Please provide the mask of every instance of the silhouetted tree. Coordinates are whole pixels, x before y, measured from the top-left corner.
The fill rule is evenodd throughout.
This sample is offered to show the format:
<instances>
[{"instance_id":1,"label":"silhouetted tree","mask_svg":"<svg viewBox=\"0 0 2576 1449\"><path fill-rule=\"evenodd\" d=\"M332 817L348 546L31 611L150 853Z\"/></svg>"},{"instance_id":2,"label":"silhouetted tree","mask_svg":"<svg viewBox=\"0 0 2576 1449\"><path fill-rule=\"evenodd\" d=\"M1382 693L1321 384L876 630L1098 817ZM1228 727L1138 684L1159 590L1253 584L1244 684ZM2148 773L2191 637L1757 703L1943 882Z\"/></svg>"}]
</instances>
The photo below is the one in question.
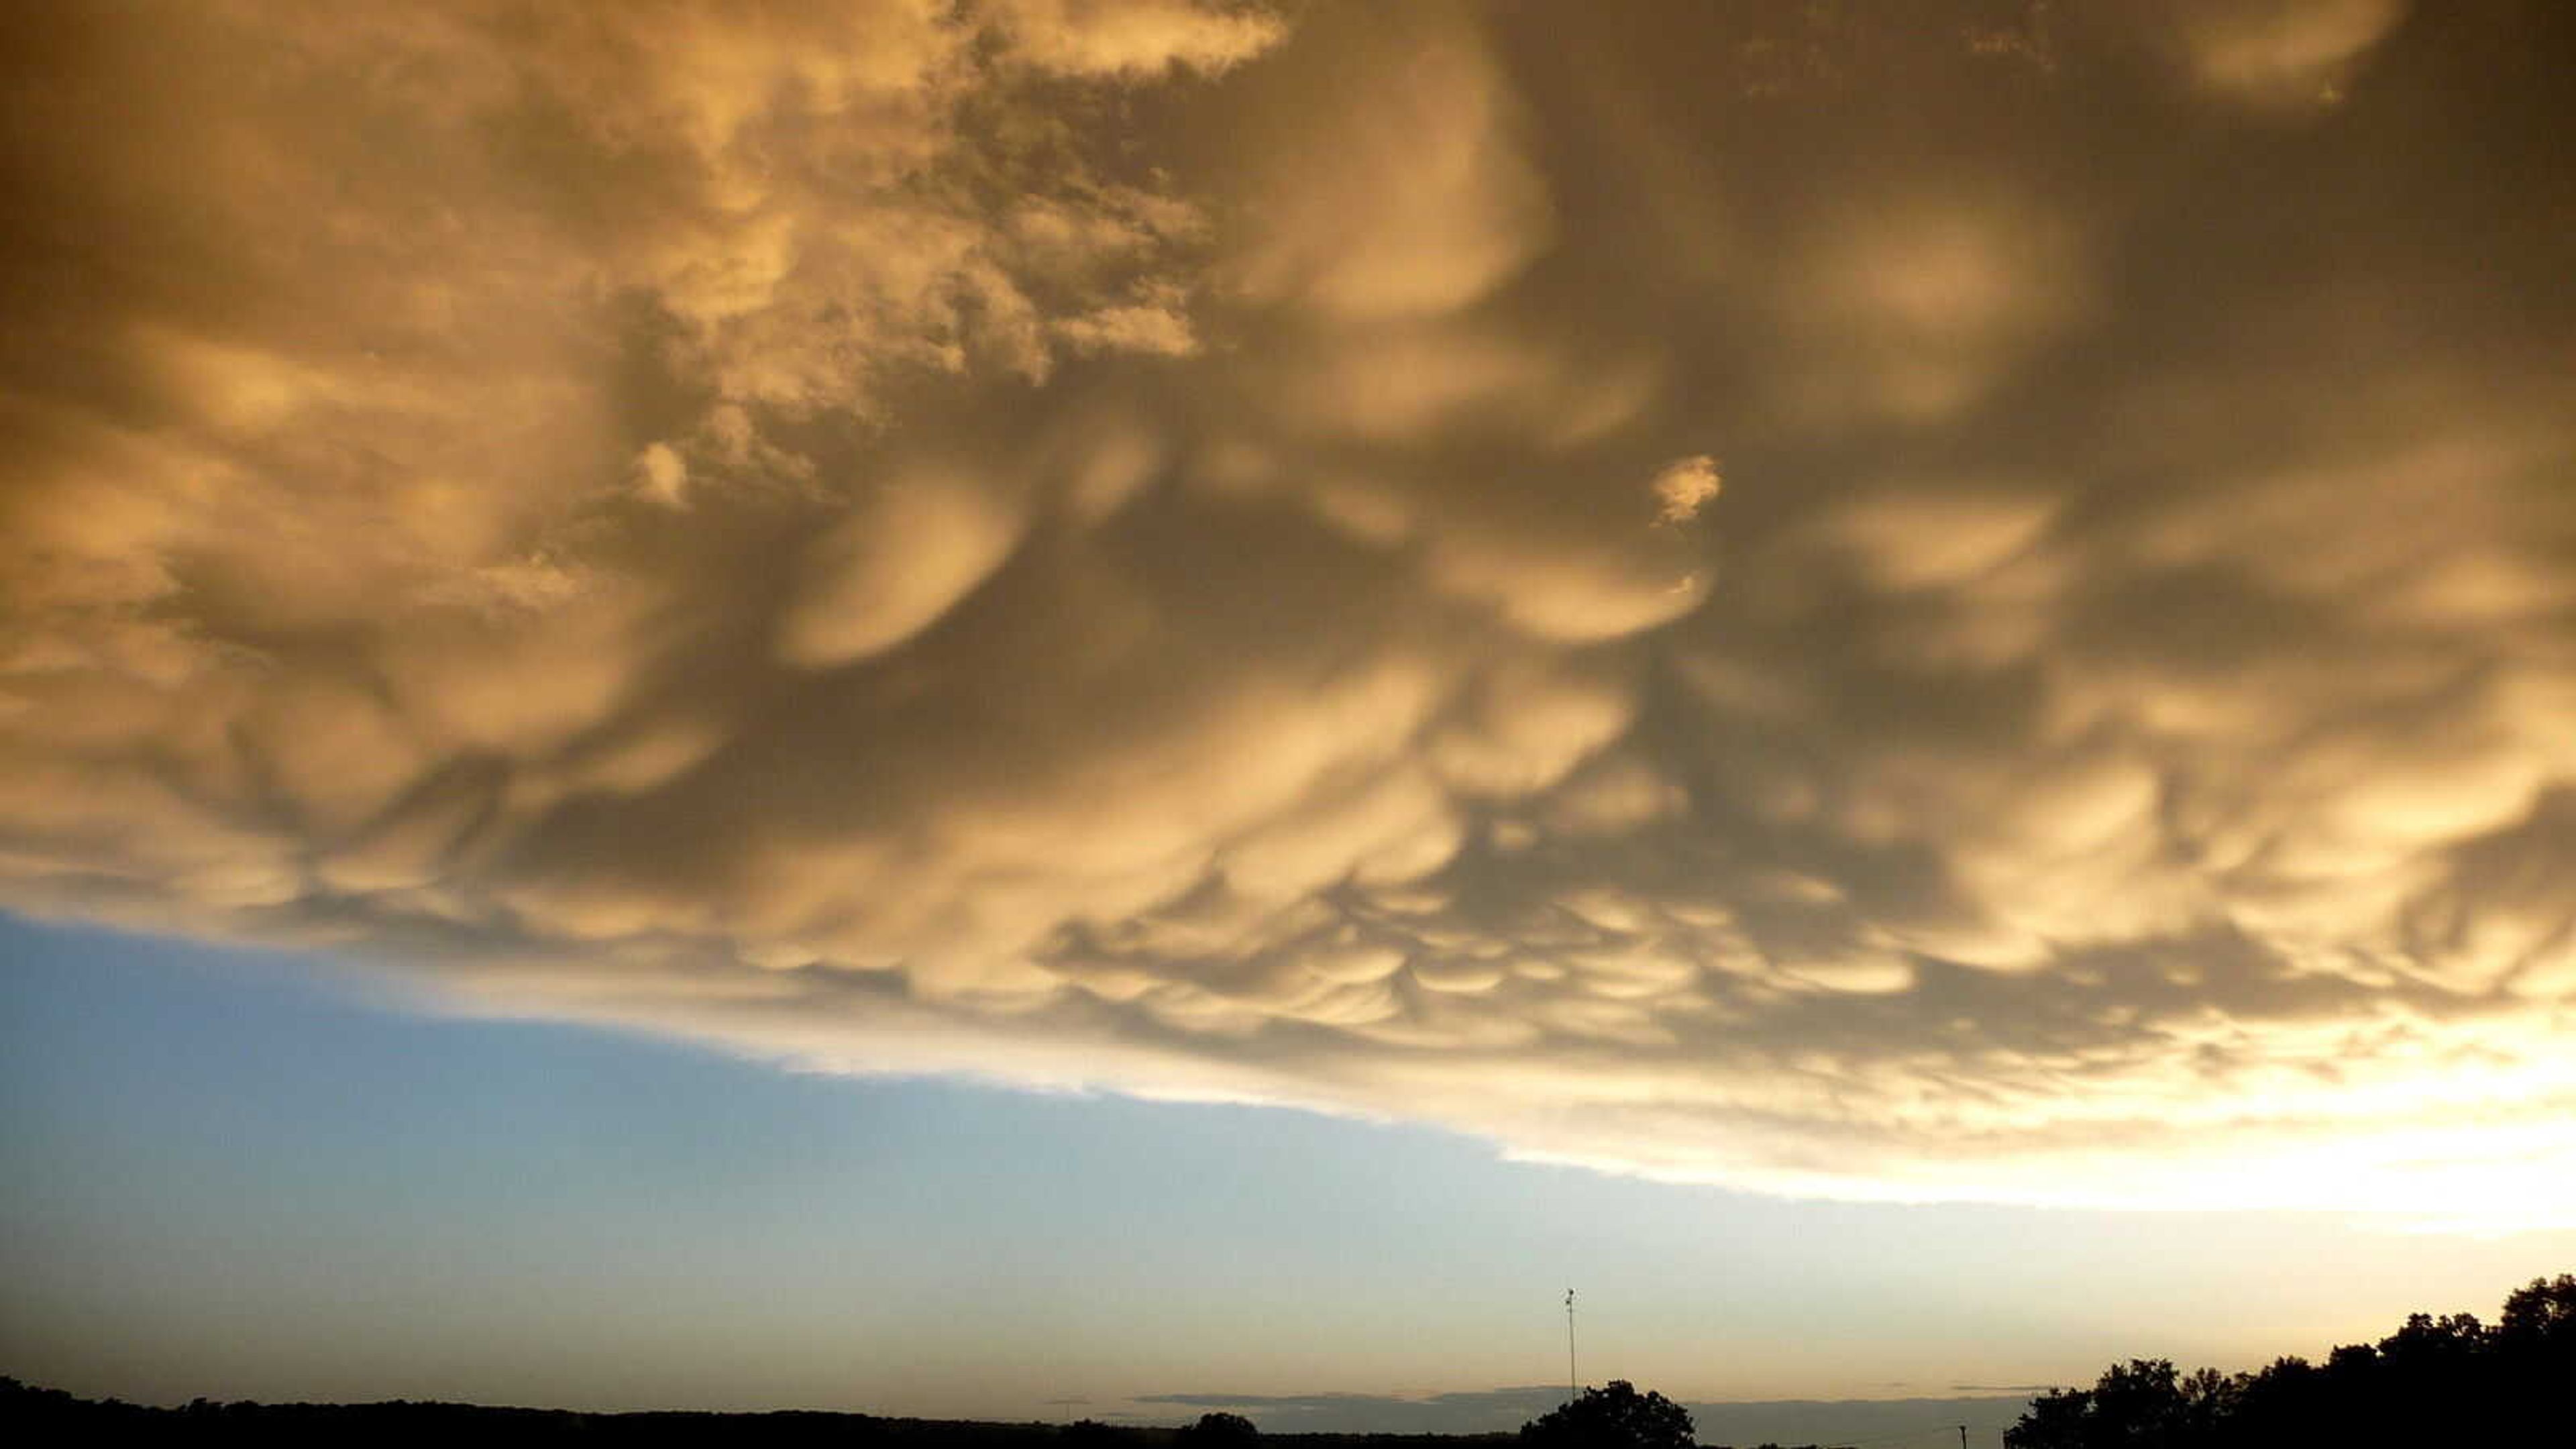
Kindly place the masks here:
<instances>
[{"instance_id":1,"label":"silhouetted tree","mask_svg":"<svg viewBox=\"0 0 2576 1449\"><path fill-rule=\"evenodd\" d=\"M2314 1444L2347 1449L2417 1449L2423 1445L2509 1445L2569 1442L2568 1424L2576 1421L2576 1274L2536 1281L2509 1297L2500 1323L2490 1328L2472 1314L2414 1315L2379 1343L2339 1345L2321 1366L2300 1358L2281 1358L2258 1372L2228 1376L2206 1368L2183 1376L2166 1360L2135 1360L2108 1370L2091 1389L2053 1391L2037 1398L2005 1436L2010 1449L2267 1449Z\"/></svg>"},{"instance_id":2,"label":"silhouetted tree","mask_svg":"<svg viewBox=\"0 0 2576 1449\"><path fill-rule=\"evenodd\" d=\"M2507 1298L2495 1334L2497 1346L2509 1353L2557 1354L2562 1360L2576 1355L2576 1274L2562 1274L2551 1280L2536 1279Z\"/></svg>"},{"instance_id":3,"label":"silhouetted tree","mask_svg":"<svg viewBox=\"0 0 2576 1449\"><path fill-rule=\"evenodd\" d=\"M1521 1426L1521 1441L1532 1449L1695 1449L1695 1427L1688 1411L1656 1392L1639 1393L1628 1381L1620 1380L1599 1388L1586 1388L1577 1399Z\"/></svg>"},{"instance_id":4,"label":"silhouetted tree","mask_svg":"<svg viewBox=\"0 0 2576 1449\"><path fill-rule=\"evenodd\" d=\"M2080 1389L2054 1389L2038 1396L2003 1436L2007 1449L2081 1449L2090 1442L2085 1435L2092 1406L2091 1391Z\"/></svg>"},{"instance_id":5,"label":"silhouetted tree","mask_svg":"<svg viewBox=\"0 0 2576 1449\"><path fill-rule=\"evenodd\" d=\"M2184 1404L2177 1369L2170 1360L2137 1360L2106 1370L2093 1390L2092 1418L2095 1432L2088 1443L2108 1445L2163 1445L2183 1442Z\"/></svg>"},{"instance_id":6,"label":"silhouetted tree","mask_svg":"<svg viewBox=\"0 0 2576 1449\"><path fill-rule=\"evenodd\" d=\"M1259 1431L1252 1421L1242 1415L1228 1412L1208 1412L1185 1432L1184 1436L1194 1449L1223 1449L1227 1446L1247 1445L1259 1439Z\"/></svg>"},{"instance_id":7,"label":"silhouetted tree","mask_svg":"<svg viewBox=\"0 0 2576 1449\"><path fill-rule=\"evenodd\" d=\"M2259 1445L2295 1443L2300 1435L2314 1435L2327 1416L2325 1373L2303 1357L2282 1357L2258 1372L2238 1376L2230 1434L2220 1442Z\"/></svg>"}]
</instances>

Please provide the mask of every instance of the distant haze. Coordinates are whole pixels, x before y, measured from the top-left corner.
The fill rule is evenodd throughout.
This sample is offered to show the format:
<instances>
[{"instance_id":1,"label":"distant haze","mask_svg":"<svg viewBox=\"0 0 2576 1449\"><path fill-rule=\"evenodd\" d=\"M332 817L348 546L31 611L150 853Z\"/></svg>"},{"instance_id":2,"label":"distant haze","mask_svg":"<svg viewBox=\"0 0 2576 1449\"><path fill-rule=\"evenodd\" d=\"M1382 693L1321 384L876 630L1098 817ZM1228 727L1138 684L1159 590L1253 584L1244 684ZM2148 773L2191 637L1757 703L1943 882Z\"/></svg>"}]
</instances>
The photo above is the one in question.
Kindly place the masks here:
<instances>
[{"instance_id":1,"label":"distant haze","mask_svg":"<svg viewBox=\"0 0 2576 1449\"><path fill-rule=\"evenodd\" d=\"M1687 1403L1700 1443L1750 1446L1767 1442L1794 1444L1866 1441L1925 1442L1965 1424L1978 1442L1992 1443L2028 1407L2030 1393L1994 1397ZM1564 1386L1445 1393L1417 1399L1349 1394L1241 1398L1203 1394L1148 1395L1133 1402L1190 1411L1220 1410L1243 1413L1268 1433L1376 1432L1462 1434L1510 1431L1566 1402Z\"/></svg>"}]
</instances>

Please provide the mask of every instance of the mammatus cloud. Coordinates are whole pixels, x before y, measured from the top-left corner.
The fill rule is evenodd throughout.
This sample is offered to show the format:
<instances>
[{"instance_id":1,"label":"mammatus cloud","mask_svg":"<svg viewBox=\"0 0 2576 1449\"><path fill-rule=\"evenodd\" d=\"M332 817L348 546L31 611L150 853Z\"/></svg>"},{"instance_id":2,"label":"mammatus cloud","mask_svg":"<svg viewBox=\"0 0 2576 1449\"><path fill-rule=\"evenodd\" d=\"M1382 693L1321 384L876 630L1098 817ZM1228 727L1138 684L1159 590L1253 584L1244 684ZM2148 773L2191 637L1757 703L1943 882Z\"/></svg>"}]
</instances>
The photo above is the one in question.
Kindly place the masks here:
<instances>
[{"instance_id":1,"label":"mammatus cloud","mask_svg":"<svg viewBox=\"0 0 2576 1449\"><path fill-rule=\"evenodd\" d=\"M2172 7L2174 32L2184 48L2193 79L2209 90L2242 102L2273 107L2303 108L2335 104L2360 64L2404 17L2406 0L2297 0L2231 5L2192 0Z\"/></svg>"},{"instance_id":2,"label":"mammatus cloud","mask_svg":"<svg viewBox=\"0 0 2576 1449\"><path fill-rule=\"evenodd\" d=\"M2512 1225L2576 1202L2576 535L2555 20L2541 7L2139 7L2114 18L1992 2L1896 29L1825 7L1619 7L1582 19L1460 7L880 3L633 8L571 21L487 7L81 9L14 20L5 145L27 225L10 240L0 535L0 900L15 910L314 947L396 967L466 1007L641 1025L843 1071L933 1071L1419 1117L1494 1136L1518 1153L1801 1194L2134 1205L2367 1207Z\"/></svg>"}]
</instances>

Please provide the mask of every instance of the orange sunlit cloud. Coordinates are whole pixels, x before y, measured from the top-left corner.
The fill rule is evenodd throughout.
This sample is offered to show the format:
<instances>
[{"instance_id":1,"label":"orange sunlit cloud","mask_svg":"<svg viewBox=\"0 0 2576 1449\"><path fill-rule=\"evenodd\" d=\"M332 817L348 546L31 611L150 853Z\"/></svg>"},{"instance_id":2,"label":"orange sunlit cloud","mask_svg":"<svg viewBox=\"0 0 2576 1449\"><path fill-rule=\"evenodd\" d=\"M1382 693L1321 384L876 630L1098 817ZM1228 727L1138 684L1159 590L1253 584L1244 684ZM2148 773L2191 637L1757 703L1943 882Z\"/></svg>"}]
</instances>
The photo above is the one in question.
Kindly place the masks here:
<instances>
[{"instance_id":1,"label":"orange sunlit cloud","mask_svg":"<svg viewBox=\"0 0 2576 1449\"><path fill-rule=\"evenodd\" d=\"M2476 35L2396 2L2140 6L2116 19L1974 3L1940 26L1684 7L1654 26L1508 7L885 1L842 7L189 6L24 19L5 124L25 226L6 243L15 334L0 366L0 907L212 937L305 945L394 968L456 1008L631 1024L846 1072L940 1072L1437 1120L1534 1156L1803 1194L2125 1205L2381 1207L2421 1220L2545 1221L2576 1191L2576 439L2546 138L2457 108Z\"/></svg>"}]
</instances>

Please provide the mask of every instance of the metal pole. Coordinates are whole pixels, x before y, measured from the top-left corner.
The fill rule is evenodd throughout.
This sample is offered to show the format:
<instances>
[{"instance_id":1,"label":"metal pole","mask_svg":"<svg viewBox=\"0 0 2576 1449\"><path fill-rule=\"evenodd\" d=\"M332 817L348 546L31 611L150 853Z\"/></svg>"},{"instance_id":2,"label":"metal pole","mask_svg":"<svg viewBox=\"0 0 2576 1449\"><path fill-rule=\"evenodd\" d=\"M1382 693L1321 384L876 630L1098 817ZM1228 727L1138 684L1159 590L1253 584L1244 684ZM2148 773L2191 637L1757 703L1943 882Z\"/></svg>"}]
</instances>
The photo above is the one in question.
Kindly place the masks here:
<instances>
[{"instance_id":1,"label":"metal pole","mask_svg":"<svg viewBox=\"0 0 2576 1449\"><path fill-rule=\"evenodd\" d=\"M1568 1288L1565 1302L1568 1325L1569 1381L1569 1404L1580 1398L1579 1377L1576 1371L1574 1314L1575 1300L1574 1290Z\"/></svg>"}]
</instances>

